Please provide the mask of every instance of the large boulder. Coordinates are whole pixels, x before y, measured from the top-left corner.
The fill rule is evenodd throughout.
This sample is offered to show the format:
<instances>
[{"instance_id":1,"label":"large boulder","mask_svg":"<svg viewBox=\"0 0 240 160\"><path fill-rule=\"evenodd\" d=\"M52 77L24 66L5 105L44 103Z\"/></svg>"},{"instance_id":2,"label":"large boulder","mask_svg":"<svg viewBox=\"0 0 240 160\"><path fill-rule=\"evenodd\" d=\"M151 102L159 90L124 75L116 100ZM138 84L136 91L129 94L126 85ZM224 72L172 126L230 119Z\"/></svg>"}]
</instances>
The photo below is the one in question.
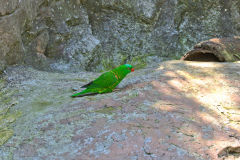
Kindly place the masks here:
<instances>
[{"instance_id":1,"label":"large boulder","mask_svg":"<svg viewBox=\"0 0 240 160\"><path fill-rule=\"evenodd\" d=\"M3 0L0 3L0 56L1 71L7 64L19 64L23 63L32 65L41 69L70 70L102 70L111 68L122 63L129 62L139 67L143 67L157 57L179 58L197 42L216 37L223 37L237 35L240 33L240 6L239 1L235 0L208 1L176 0L124 0L80 0L72 1L56 0L52 1L46 0L13 0L10 2Z\"/></svg>"},{"instance_id":2,"label":"large boulder","mask_svg":"<svg viewBox=\"0 0 240 160\"><path fill-rule=\"evenodd\" d=\"M221 38L223 39L216 38L201 42L195 45L193 50L192 50L188 52L181 58L182 60L197 61L210 61L227 62L231 62L240 61L240 37L234 37L232 38Z\"/></svg>"},{"instance_id":3,"label":"large boulder","mask_svg":"<svg viewBox=\"0 0 240 160\"><path fill-rule=\"evenodd\" d=\"M75 92L70 88L82 89L81 86L98 77L99 73L88 72L68 73L58 73L39 71L29 67L9 67L4 77L9 83L4 89L4 93L0 92L0 101L10 99L4 103L9 104L10 110L6 115L0 109L0 146L0 156L3 160L8 159L20 160L37 159L45 159L88 160L92 159L101 160L145 159L150 160L167 159L194 160L239 158L240 154L240 96L239 63L194 62L184 61L167 61L156 66L138 70L128 75L119 85L119 90L111 93L75 98L69 97Z\"/></svg>"},{"instance_id":4,"label":"large boulder","mask_svg":"<svg viewBox=\"0 0 240 160\"><path fill-rule=\"evenodd\" d=\"M23 34L25 30L24 29L26 24L31 25L35 19L38 13L38 9L41 4L44 0L35 0L37 1L25 0L21 1L15 0L9 2L9 1L4 0L0 2L0 57L0 70L4 69L6 65L10 65L18 63L24 63L24 58L27 51L25 48L23 41L24 41L22 34Z\"/></svg>"}]
</instances>

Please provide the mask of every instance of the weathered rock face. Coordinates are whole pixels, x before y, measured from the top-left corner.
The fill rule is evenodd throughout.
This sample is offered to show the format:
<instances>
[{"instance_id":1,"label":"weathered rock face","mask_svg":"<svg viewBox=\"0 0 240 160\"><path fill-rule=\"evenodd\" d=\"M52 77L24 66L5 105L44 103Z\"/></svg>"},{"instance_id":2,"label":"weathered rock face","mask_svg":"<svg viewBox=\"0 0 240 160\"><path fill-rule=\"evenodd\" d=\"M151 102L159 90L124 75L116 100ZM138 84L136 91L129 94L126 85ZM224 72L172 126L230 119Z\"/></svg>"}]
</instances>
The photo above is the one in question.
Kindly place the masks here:
<instances>
[{"instance_id":1,"label":"weathered rock face","mask_svg":"<svg viewBox=\"0 0 240 160\"><path fill-rule=\"evenodd\" d=\"M240 37L234 36L236 37L228 38L223 38L221 39L217 38L211 39L207 41L204 41L194 46L193 50L192 50L188 52L181 58L182 60L197 61L208 61L227 62L232 62L239 61L240 59Z\"/></svg>"},{"instance_id":2,"label":"weathered rock face","mask_svg":"<svg viewBox=\"0 0 240 160\"><path fill-rule=\"evenodd\" d=\"M200 1L184 0L129 0L125 1L121 0L84 0L68 1L60 0L56 1L42 0L24 0L20 1L16 0L9 1L3 0L0 3L0 66L1 70L8 64L22 63L31 64L39 68L63 70L92 70L96 69L98 70L107 69L121 63L130 62L136 65L139 64L143 65L150 61L154 56L163 57L178 57L182 55L195 44L200 41L209 39L215 37L224 37L228 36L239 35L240 31L240 2L236 0Z\"/></svg>"},{"instance_id":3,"label":"weathered rock face","mask_svg":"<svg viewBox=\"0 0 240 160\"><path fill-rule=\"evenodd\" d=\"M137 70L126 77L119 86L119 90L111 93L77 98L70 97L74 92L71 88L79 87L100 75L92 72L64 73L58 73L38 71L31 68L22 67L8 68L3 77L9 84L3 88L3 97L0 83L0 99L6 105L0 107L0 145L5 142L0 148L0 156L2 160L9 159L20 160L39 159L88 160L92 159L103 160L121 160L125 159L138 160L157 160L161 159L192 160L240 159L240 88L239 71L240 63L228 63L173 61L167 61L153 67ZM9 113L5 115L1 110L10 107Z\"/></svg>"}]
</instances>

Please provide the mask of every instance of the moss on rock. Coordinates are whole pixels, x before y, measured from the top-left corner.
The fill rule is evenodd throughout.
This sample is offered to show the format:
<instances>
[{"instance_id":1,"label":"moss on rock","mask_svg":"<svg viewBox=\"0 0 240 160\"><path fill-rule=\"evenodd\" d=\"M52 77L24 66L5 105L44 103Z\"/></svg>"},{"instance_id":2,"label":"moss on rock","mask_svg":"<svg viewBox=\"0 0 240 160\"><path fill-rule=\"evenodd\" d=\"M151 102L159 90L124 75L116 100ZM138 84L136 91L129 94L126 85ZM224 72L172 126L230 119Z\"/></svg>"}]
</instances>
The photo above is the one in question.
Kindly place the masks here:
<instances>
[{"instance_id":1,"label":"moss on rock","mask_svg":"<svg viewBox=\"0 0 240 160\"><path fill-rule=\"evenodd\" d=\"M0 109L0 146L4 144L8 139L12 137L14 133L10 125L14 122L15 122L17 118L21 116L21 112L18 112L10 109L14 106L15 103L12 97L13 93L12 91L5 88L6 82L2 79L0 79L0 102L1 100Z\"/></svg>"}]
</instances>

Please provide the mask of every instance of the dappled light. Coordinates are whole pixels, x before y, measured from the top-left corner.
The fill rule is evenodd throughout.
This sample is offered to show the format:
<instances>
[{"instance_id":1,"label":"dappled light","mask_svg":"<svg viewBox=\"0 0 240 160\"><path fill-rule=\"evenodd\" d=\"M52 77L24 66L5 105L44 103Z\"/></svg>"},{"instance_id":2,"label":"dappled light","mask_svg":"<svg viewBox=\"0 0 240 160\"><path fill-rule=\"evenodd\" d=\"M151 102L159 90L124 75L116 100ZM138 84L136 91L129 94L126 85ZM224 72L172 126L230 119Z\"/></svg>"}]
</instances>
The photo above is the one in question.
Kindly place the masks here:
<instances>
[{"instance_id":1,"label":"dappled light","mask_svg":"<svg viewBox=\"0 0 240 160\"><path fill-rule=\"evenodd\" d=\"M240 132L240 118L235 118L240 116L240 103L238 96L240 92L238 88L240 87L239 81L231 81L238 79L240 75L234 74L228 75L230 74L222 69L225 67L232 70L239 70L230 64L207 62L184 62L181 64L176 61L172 61L172 62L160 65L156 70L167 70L161 75L165 81L161 80L160 82L152 82L153 87L159 92L161 99L155 103L152 107L167 115L176 115L171 119L179 119L179 121L174 121L173 126L177 129L177 133L179 133L179 138L176 139L182 142L181 138L186 140L190 137L195 141L209 149L204 151L213 157L217 158L216 150L218 148L230 146L239 146L240 144L238 138L230 140L229 137L230 133L237 134ZM185 141L184 145L186 149L191 146L191 148L197 147L199 144L190 144ZM181 68L176 70L172 68ZM228 157L227 153L224 157ZM221 151L217 150L220 154Z\"/></svg>"},{"instance_id":2,"label":"dappled light","mask_svg":"<svg viewBox=\"0 0 240 160\"><path fill-rule=\"evenodd\" d=\"M238 151L240 134L240 99L238 95L240 94L239 69L238 63L213 63L186 61L167 61L162 63L157 67L153 67L137 70L124 79L118 89L111 93L73 99L69 97L74 92L71 87L82 86L99 75L91 72L67 73L54 73L38 71L29 68L17 69L8 73L10 79L18 83L21 92L15 92L21 98L15 107L21 110L23 116L19 117L14 124L14 136L4 143L3 150L8 153L8 146L15 146L14 155L23 152L19 157L24 158L38 154L42 154L41 150L51 149L55 152L62 151L62 145L67 147L67 156L78 153L73 159L85 154L88 160L98 157L105 159L116 156L122 157L126 155L138 155L147 159L157 157L181 159L216 159L220 157L239 157ZM29 78L19 80L19 73ZM34 152L29 152L28 147L32 146Z\"/></svg>"},{"instance_id":3,"label":"dappled light","mask_svg":"<svg viewBox=\"0 0 240 160\"><path fill-rule=\"evenodd\" d=\"M240 22L240 0L137 0L0 0L0 160L49 160L181 160L217 160L240 159Z\"/></svg>"},{"instance_id":4,"label":"dappled light","mask_svg":"<svg viewBox=\"0 0 240 160\"><path fill-rule=\"evenodd\" d=\"M205 62L198 62L200 63L196 62L192 62L190 63L186 63L188 66L197 67L203 68L206 67L210 68L223 67L223 64L221 63Z\"/></svg>"},{"instance_id":5,"label":"dappled light","mask_svg":"<svg viewBox=\"0 0 240 160\"><path fill-rule=\"evenodd\" d=\"M207 124L209 124L219 127L221 126L221 121L219 121L219 118L215 117L214 118L212 114L205 111L197 111L196 114L196 116L200 118L201 120Z\"/></svg>"}]
</instances>

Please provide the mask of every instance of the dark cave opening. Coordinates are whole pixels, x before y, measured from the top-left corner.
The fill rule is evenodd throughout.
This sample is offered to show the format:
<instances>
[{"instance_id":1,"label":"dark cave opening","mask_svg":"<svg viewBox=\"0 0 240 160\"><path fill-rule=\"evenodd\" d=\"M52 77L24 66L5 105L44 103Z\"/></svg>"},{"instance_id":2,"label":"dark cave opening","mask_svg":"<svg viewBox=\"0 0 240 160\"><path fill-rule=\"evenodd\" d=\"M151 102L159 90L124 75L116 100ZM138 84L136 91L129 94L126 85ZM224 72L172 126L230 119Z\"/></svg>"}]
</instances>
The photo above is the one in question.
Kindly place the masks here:
<instances>
[{"instance_id":1,"label":"dark cave opening","mask_svg":"<svg viewBox=\"0 0 240 160\"><path fill-rule=\"evenodd\" d=\"M221 62L217 56L216 56L212 53L211 53L195 52L191 54L190 54L185 57L184 56L184 60L189 61L194 61L209 62Z\"/></svg>"}]
</instances>

